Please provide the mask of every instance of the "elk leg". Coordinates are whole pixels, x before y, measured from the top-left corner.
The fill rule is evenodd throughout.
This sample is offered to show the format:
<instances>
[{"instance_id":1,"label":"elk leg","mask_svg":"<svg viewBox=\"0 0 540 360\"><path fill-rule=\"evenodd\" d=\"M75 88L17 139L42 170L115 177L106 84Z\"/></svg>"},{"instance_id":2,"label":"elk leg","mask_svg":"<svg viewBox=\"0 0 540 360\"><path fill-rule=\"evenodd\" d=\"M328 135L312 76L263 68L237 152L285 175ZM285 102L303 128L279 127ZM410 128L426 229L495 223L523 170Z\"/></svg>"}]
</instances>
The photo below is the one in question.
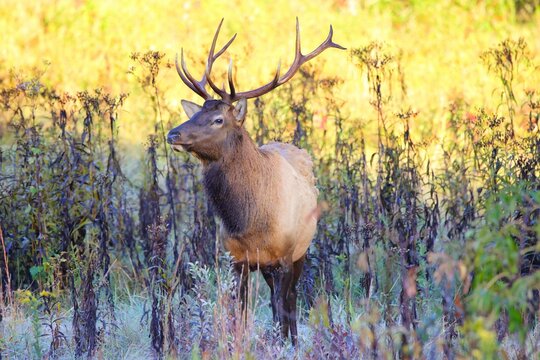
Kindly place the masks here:
<instances>
[{"instance_id":1,"label":"elk leg","mask_svg":"<svg viewBox=\"0 0 540 360\"><path fill-rule=\"evenodd\" d=\"M276 287L276 291L278 294L277 309L281 327L281 333L283 340L287 339L289 333L290 317L290 310L289 303L288 299L293 276L292 267L292 263L282 263L282 265L277 272L278 283L280 283Z\"/></svg>"},{"instance_id":2,"label":"elk leg","mask_svg":"<svg viewBox=\"0 0 540 360\"><path fill-rule=\"evenodd\" d=\"M279 321L277 307L277 298L276 294L274 281L275 273L275 267L266 267L260 270L266 282L270 289L270 296L273 319L273 322L276 323Z\"/></svg>"},{"instance_id":3,"label":"elk leg","mask_svg":"<svg viewBox=\"0 0 540 360\"><path fill-rule=\"evenodd\" d=\"M298 334L297 333L297 291L296 286L299 279L302 273L304 261L305 261L305 255L293 263L292 275L292 279L290 287L289 295L288 299L289 307L290 325L291 339L293 346L296 346Z\"/></svg>"},{"instance_id":4,"label":"elk leg","mask_svg":"<svg viewBox=\"0 0 540 360\"><path fill-rule=\"evenodd\" d=\"M236 271L238 277L240 298L242 308L242 312L244 319L247 319L247 310L246 312L247 307L248 285L249 266L245 263L235 263L234 267Z\"/></svg>"}]
</instances>

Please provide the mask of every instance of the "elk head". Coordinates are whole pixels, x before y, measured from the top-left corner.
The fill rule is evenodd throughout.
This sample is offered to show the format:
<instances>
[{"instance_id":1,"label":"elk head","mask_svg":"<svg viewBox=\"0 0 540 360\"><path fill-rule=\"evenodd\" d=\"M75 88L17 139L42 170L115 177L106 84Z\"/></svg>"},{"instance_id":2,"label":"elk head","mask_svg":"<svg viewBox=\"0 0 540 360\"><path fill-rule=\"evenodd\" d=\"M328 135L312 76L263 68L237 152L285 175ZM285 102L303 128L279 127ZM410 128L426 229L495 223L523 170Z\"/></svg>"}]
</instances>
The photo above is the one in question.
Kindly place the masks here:
<instances>
[{"instance_id":1,"label":"elk head","mask_svg":"<svg viewBox=\"0 0 540 360\"><path fill-rule=\"evenodd\" d=\"M205 101L202 106L186 100L182 100L182 105L189 119L179 126L171 130L168 135L167 140L174 150L183 150L194 153L198 158L205 162L215 161L221 158L223 154L232 144L234 139L243 125L246 113L247 99L240 99L234 106L226 103L220 100L214 100L210 99Z\"/></svg>"},{"instance_id":2,"label":"elk head","mask_svg":"<svg viewBox=\"0 0 540 360\"><path fill-rule=\"evenodd\" d=\"M346 49L332 41L333 30L331 25L327 39L308 55L301 54L299 23L297 17L296 22L296 38L295 57L291 66L285 74L280 77L280 66L279 62L273 79L266 84L256 89L243 92L237 92L233 83L232 68L232 59L229 63L228 74L228 81L229 93L223 88L219 88L211 79L210 74L215 60L226 51L236 37L236 33L216 54L215 48L220 29L223 23L222 19L215 33L209 53L204 74L198 82L187 69L182 50L181 55L181 64L179 65L177 56L175 63L177 71L182 81L193 91L205 100L203 106L182 99L182 105L189 119L188 121L170 131L167 140L175 150L183 149L193 153L203 161L214 161L221 158L222 154L233 141L234 136L240 133L246 115L247 105L247 99L262 96L290 80L302 65L329 48ZM222 100L214 100L205 88L207 84Z\"/></svg>"}]
</instances>

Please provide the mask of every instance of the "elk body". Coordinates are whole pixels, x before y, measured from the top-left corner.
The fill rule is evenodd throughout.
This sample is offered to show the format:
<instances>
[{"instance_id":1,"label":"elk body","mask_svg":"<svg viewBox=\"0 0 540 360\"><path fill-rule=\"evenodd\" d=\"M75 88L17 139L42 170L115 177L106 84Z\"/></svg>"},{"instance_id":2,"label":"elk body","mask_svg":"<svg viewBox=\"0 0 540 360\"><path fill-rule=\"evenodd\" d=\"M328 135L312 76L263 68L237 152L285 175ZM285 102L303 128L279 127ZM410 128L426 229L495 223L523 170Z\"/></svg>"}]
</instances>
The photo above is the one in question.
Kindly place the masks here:
<instances>
[{"instance_id":1,"label":"elk body","mask_svg":"<svg viewBox=\"0 0 540 360\"><path fill-rule=\"evenodd\" d=\"M307 152L292 145L276 142L257 147L243 126L247 109L247 99L261 96L291 79L300 66L328 48L345 49L332 42L332 26L326 40L307 56L301 53L298 19L296 25L296 47L295 58L289 70L281 77L279 65L272 81L257 89L244 92L236 92L232 79L232 63L229 64L228 80L229 92L216 86L210 77L213 62L229 47L236 35L216 54L214 54L216 42L223 20L217 28L209 53L205 73L200 81L195 80L186 67L182 51L181 66L175 61L178 74L186 85L205 100L202 106L183 100L182 104L189 120L169 132L167 141L176 150L186 150L202 161L204 190L223 225L224 248L231 253L235 263L235 268L240 276L240 294L244 310L246 305L248 273L255 270L260 270L271 291L271 303L274 321L279 322L283 338L287 338L290 330L292 343L296 344L297 335L296 316L296 285L301 273L306 252L316 232L317 212L317 192L312 167L312 161ZM206 89L207 84L221 99L215 101Z\"/></svg>"}]
</instances>

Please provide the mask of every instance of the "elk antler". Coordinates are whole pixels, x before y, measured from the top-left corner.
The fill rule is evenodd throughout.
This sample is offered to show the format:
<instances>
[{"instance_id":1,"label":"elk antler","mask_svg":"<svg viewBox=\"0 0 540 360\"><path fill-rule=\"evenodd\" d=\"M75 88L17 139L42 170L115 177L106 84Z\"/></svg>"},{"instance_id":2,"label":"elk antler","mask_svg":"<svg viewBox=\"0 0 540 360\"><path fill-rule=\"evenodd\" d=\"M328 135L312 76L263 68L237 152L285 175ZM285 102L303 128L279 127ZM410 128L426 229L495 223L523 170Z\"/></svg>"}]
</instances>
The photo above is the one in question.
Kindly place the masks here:
<instances>
[{"instance_id":1,"label":"elk antler","mask_svg":"<svg viewBox=\"0 0 540 360\"><path fill-rule=\"evenodd\" d=\"M335 48L345 50L345 48L337 44L332 41L333 29L331 25L329 33L325 41L314 50L307 55L303 55L301 51L300 30L298 18L296 18L296 38L295 57L291 66L285 74L280 77L280 63L278 63L277 69L274 78L268 83L256 89L237 93L235 89L232 77L232 60L230 61L228 71L228 82L230 93L227 93L224 88L221 89L212 82L210 75L213 63L230 45L236 37L236 33L229 41L215 56L214 51L217 39L223 20L223 18L218 27L212 43L203 77L200 81L196 81L190 74L186 68L182 53L182 66L183 74L178 65L178 61L176 61L176 69L182 80L187 86L206 100L212 98L205 88L206 83L226 102L230 104L242 98L248 99L261 96L280 86L290 80L303 64L310 60L329 48Z\"/></svg>"},{"instance_id":2,"label":"elk antler","mask_svg":"<svg viewBox=\"0 0 540 360\"><path fill-rule=\"evenodd\" d=\"M176 69L182 81L193 91L206 100L213 98L206 90L205 86L209 79L209 75L211 71L213 64L218 57L222 55L236 38L236 34L230 39L218 53L214 55L215 47L220 30L224 19L221 19L213 39L207 60L205 72L201 80L197 81L188 71L185 62L183 54L183 48L181 51L181 70L178 61L178 56L176 56L175 61ZM228 95L225 91L220 90L216 91L216 90L211 82L211 87L222 97ZM231 80L230 84L232 84Z\"/></svg>"}]
</instances>

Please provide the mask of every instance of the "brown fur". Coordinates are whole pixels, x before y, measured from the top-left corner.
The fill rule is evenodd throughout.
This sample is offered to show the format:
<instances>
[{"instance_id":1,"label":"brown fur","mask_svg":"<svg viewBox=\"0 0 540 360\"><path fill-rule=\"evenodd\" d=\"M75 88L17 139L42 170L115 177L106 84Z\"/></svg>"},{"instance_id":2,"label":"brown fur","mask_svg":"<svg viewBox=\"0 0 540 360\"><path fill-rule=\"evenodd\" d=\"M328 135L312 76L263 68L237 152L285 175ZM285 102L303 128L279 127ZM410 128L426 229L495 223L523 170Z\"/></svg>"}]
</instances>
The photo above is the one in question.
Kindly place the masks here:
<instances>
[{"instance_id":1,"label":"brown fur","mask_svg":"<svg viewBox=\"0 0 540 360\"><path fill-rule=\"evenodd\" d=\"M276 213L276 204L284 194L280 193L280 179L275 172L278 166L278 156L283 156L278 150L288 150L283 153L288 156L293 166L301 163L307 173L307 166L311 167L311 162L306 152L291 145L274 143L270 146L264 146L258 149L242 126L229 135L228 145L224 149L220 160L206 164L203 171L205 189L213 206L224 225L224 245L237 261L246 261L251 264L265 265L277 263L288 256L292 256L292 250L295 245L295 239L278 240L276 231L280 226L278 217ZM307 177L312 185L315 194L314 178L312 173ZM293 157L294 149L298 152ZM302 158L304 154L308 161Z\"/></svg>"},{"instance_id":2,"label":"brown fur","mask_svg":"<svg viewBox=\"0 0 540 360\"><path fill-rule=\"evenodd\" d=\"M315 187L315 178L313 172L313 163L310 156L306 150L297 148L297 147L291 144L276 142L271 142L271 143L261 146L261 151L268 152L276 152L287 160L300 175L304 177L313 188L313 190L317 191Z\"/></svg>"},{"instance_id":3,"label":"brown fur","mask_svg":"<svg viewBox=\"0 0 540 360\"><path fill-rule=\"evenodd\" d=\"M224 149L221 160L204 165L204 187L211 201L223 223L229 236L239 237L251 232L269 231L269 220L272 210L271 199L278 195L275 191L277 180L272 174L272 160L266 153L259 151L249 137L244 128L240 128L229 135L230 146Z\"/></svg>"},{"instance_id":4,"label":"brown fur","mask_svg":"<svg viewBox=\"0 0 540 360\"><path fill-rule=\"evenodd\" d=\"M273 264L294 256L294 260L302 256L307 246L295 250L297 240L290 226L282 231L284 224L280 212L294 210L282 207L289 203L284 197L297 196L299 189L312 198L316 198L317 194L312 168L312 162L307 152L292 145L274 142L258 148L250 138L243 126L243 119L236 119L236 108L217 100L208 100L188 121L170 132L169 136L176 135L175 139L170 141L174 146L179 145L199 158L203 162L204 187L214 208L224 225L224 245L237 261L247 261L251 263ZM313 209L298 209L306 214L307 219L301 219L296 226L301 230L306 224L311 223L310 214L316 206L312 204ZM218 126L213 122L219 118L224 120Z\"/></svg>"}]
</instances>

